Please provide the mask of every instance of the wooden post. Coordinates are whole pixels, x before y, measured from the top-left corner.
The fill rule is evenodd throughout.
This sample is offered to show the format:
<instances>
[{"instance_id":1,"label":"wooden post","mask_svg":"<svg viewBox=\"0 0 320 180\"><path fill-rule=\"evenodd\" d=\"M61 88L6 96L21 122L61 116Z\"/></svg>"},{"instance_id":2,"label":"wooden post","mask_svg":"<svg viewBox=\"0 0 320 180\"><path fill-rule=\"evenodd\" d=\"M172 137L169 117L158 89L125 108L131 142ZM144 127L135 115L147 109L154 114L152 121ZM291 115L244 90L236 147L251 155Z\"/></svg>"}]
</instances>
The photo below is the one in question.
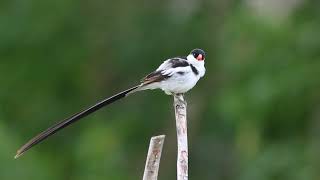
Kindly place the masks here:
<instances>
[{"instance_id":1,"label":"wooden post","mask_svg":"<svg viewBox=\"0 0 320 180\"><path fill-rule=\"evenodd\" d=\"M188 180L188 149L187 128L187 116L186 111L187 107L187 103L184 99L183 94L176 94L178 95L174 95L174 105L176 121L177 137L178 150L177 155L177 180Z\"/></svg>"},{"instance_id":2,"label":"wooden post","mask_svg":"<svg viewBox=\"0 0 320 180\"><path fill-rule=\"evenodd\" d=\"M155 136L151 138L146 162L145 167L143 178L143 180L157 180L160 161L163 145L165 137L165 135L158 135L160 136Z\"/></svg>"}]
</instances>

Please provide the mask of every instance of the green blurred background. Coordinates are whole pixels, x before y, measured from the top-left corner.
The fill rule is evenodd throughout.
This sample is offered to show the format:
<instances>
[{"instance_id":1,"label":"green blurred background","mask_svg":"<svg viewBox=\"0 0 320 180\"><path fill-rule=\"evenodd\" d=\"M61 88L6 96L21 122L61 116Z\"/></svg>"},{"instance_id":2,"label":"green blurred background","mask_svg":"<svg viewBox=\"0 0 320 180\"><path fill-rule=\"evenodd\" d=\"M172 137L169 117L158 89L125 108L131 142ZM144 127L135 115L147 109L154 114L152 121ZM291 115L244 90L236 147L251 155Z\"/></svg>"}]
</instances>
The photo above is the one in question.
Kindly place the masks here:
<instances>
[{"instance_id":1,"label":"green blurred background","mask_svg":"<svg viewBox=\"0 0 320 180\"><path fill-rule=\"evenodd\" d=\"M174 0L170 1L140 0L136 1L124 0L112 1L94 0L90 1L78 0L1 0L0 6L0 180L26 179L37 180L108 180L141 179L150 136L162 134L167 134L160 169L160 180L176 179L176 136L172 98L159 91L148 91L136 94L100 111L58 134L31 150L18 160L12 159L17 149L34 135L60 120L108 96L137 84L142 77L156 68L166 58L187 54L194 48L203 48L207 53L206 64L207 72L194 89L187 94L188 108L190 179L199 180L320 180L320 77L320 1L302 0L247 0L243 1L227 0Z\"/></svg>"}]
</instances>

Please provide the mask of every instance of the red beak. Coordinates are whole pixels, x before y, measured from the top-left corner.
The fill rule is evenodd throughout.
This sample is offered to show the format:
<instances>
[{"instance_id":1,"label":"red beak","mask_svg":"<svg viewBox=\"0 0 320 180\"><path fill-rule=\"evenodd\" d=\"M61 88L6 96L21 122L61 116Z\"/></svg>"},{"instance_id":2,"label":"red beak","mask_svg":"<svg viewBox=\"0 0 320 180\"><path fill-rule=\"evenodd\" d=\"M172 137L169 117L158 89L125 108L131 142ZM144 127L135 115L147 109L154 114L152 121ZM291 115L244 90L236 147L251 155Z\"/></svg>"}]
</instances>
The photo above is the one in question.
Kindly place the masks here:
<instances>
[{"instance_id":1,"label":"red beak","mask_svg":"<svg viewBox=\"0 0 320 180\"><path fill-rule=\"evenodd\" d=\"M200 61L204 60L203 59L203 58L202 54L199 54L196 59Z\"/></svg>"}]
</instances>

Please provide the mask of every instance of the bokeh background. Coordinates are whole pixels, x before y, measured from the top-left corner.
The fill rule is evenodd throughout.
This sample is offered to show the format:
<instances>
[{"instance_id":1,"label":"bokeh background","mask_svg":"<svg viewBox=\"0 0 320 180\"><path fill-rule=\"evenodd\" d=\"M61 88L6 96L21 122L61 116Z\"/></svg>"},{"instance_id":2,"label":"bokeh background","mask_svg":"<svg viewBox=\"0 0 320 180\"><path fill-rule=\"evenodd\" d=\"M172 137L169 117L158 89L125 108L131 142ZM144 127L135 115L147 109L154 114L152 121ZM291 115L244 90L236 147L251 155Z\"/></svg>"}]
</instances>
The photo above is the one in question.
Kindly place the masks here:
<instances>
[{"instance_id":1,"label":"bokeh background","mask_svg":"<svg viewBox=\"0 0 320 180\"><path fill-rule=\"evenodd\" d=\"M112 1L96 0L87 1L81 0L1 0L0 6L0 180L24 179L41 180L95 180L110 179L114 180L141 179L150 136L162 134L167 135L161 162L159 180L176 179L176 135L172 97L164 95L161 91L149 91L136 94L100 111L52 137L17 160L12 159L17 149L30 138L54 123L108 96L137 84L142 77L156 68L166 58L187 54L194 48L203 48L207 53L206 65L207 74L186 97L188 101L190 180L315 180L320 178L320 33L320 2L313 0L184 0L139 0L135 1L125 0Z\"/></svg>"}]
</instances>

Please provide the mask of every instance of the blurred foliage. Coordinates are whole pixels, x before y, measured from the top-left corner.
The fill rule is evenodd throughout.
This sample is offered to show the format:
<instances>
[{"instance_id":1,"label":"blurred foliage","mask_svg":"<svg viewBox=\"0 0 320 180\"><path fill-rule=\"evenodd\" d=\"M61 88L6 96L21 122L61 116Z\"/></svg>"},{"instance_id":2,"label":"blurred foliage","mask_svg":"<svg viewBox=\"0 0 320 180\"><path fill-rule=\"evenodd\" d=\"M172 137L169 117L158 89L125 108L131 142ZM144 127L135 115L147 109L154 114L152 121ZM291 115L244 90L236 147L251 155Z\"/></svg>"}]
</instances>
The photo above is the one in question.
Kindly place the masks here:
<instances>
[{"instance_id":1,"label":"blurred foliage","mask_svg":"<svg viewBox=\"0 0 320 180\"><path fill-rule=\"evenodd\" d=\"M166 58L186 54L193 48L200 47L207 52L206 64L207 74L187 96L188 101L190 157L190 179L209 180L215 179L228 180L234 179L247 180L292 180L319 179L320 121L320 5L318 1L304 0L289 1L248 0L244 1L216 0L130 1L126 0L112 1L93 0L89 1L62 0L52 1L28 0L24 1L1 0L0 5L0 140L0 179L7 180L21 179L44 180L66 179L88 180L110 179L115 180L138 179L142 177L149 139L152 135L167 134L160 170L160 179L176 179L176 142L172 98L159 91L139 93L96 113L37 146L20 159L13 160L16 149L34 135L55 122L101 99L138 83L140 78L154 69Z\"/></svg>"}]
</instances>

